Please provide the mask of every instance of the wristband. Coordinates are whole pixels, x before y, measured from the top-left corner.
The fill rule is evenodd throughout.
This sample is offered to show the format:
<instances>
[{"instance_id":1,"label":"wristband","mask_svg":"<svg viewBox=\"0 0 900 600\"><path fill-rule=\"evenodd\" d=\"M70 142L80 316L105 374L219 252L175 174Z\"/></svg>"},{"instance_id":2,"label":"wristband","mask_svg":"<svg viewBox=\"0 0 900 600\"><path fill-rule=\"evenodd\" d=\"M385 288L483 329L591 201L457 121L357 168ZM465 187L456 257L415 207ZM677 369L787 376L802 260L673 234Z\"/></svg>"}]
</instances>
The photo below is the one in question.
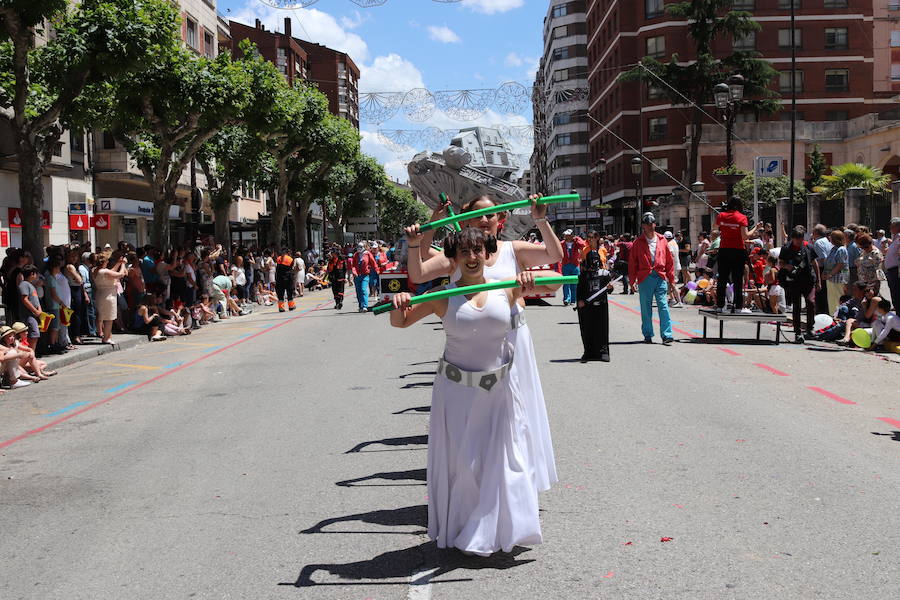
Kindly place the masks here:
<instances>
[{"instance_id":1,"label":"wristband","mask_svg":"<svg viewBox=\"0 0 900 600\"><path fill-rule=\"evenodd\" d=\"M538 218L534 219L534 223L538 224L541 223L547 223L548 221L546 217L542 218Z\"/></svg>"},{"instance_id":2,"label":"wristband","mask_svg":"<svg viewBox=\"0 0 900 600\"><path fill-rule=\"evenodd\" d=\"M408 248L413 249L419 248L421 246L419 245L415 246L408 246Z\"/></svg>"}]
</instances>

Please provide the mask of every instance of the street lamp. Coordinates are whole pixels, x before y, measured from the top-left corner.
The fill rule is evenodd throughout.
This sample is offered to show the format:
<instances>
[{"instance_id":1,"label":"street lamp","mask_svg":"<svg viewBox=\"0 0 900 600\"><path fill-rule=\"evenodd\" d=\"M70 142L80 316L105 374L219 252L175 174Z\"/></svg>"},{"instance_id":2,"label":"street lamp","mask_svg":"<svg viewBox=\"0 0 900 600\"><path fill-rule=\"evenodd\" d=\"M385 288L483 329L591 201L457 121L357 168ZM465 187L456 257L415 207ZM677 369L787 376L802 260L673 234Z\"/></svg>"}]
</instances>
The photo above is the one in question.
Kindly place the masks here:
<instances>
[{"instance_id":1,"label":"street lamp","mask_svg":"<svg viewBox=\"0 0 900 600\"><path fill-rule=\"evenodd\" d=\"M597 162L595 166L596 173L598 174L598 186L599 204L603 205L603 195L602 191L604 174L606 173L607 162L605 158L600 158ZM602 214L598 206L596 211L598 214ZM601 229L603 228L601 223ZM587 209L586 214L587 216Z\"/></svg>"},{"instance_id":2,"label":"street lamp","mask_svg":"<svg viewBox=\"0 0 900 600\"><path fill-rule=\"evenodd\" d=\"M631 161L631 171L635 178L636 205L635 210L635 229L638 233L640 230L640 226L642 207L642 174L643 162L641 157L636 156Z\"/></svg>"},{"instance_id":3,"label":"street lamp","mask_svg":"<svg viewBox=\"0 0 900 600\"><path fill-rule=\"evenodd\" d=\"M726 125L726 167L731 167L733 163L732 145L733 127L739 105L743 101L745 80L741 74L733 74L726 82L717 84L714 89L714 97L717 108L722 111ZM727 198L732 197L734 184L729 182L727 186Z\"/></svg>"}]
</instances>

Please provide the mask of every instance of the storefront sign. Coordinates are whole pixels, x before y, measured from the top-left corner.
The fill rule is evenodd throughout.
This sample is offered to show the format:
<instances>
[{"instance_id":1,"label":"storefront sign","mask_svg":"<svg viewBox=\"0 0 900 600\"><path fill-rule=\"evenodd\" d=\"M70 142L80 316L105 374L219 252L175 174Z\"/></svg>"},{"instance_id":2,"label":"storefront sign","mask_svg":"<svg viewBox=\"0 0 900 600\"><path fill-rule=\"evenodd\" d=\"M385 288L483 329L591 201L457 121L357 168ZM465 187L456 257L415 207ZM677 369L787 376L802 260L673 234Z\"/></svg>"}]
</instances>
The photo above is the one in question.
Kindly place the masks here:
<instances>
[{"instance_id":1,"label":"storefront sign","mask_svg":"<svg viewBox=\"0 0 900 600\"><path fill-rule=\"evenodd\" d=\"M107 214L98 214L91 217L91 226L96 229L105 230L110 230L110 225L111 217Z\"/></svg>"},{"instance_id":2,"label":"storefront sign","mask_svg":"<svg viewBox=\"0 0 900 600\"><path fill-rule=\"evenodd\" d=\"M81 202L75 203L69 202L69 215L87 215L87 203Z\"/></svg>"},{"instance_id":3,"label":"storefront sign","mask_svg":"<svg viewBox=\"0 0 900 600\"><path fill-rule=\"evenodd\" d=\"M79 214L69 215L69 231L84 231L89 229L90 225L90 220L88 216Z\"/></svg>"},{"instance_id":4,"label":"storefront sign","mask_svg":"<svg viewBox=\"0 0 900 600\"><path fill-rule=\"evenodd\" d=\"M22 228L22 219L21 208L17 207L8 207L8 214L9 226L13 228ZM51 229L51 224L50 213L47 209L41 212L41 227L44 229Z\"/></svg>"},{"instance_id":5,"label":"storefront sign","mask_svg":"<svg viewBox=\"0 0 900 600\"><path fill-rule=\"evenodd\" d=\"M152 218L154 214L154 203L123 198L102 198L97 201L98 211L125 216L138 216L148 218ZM176 205L169 208L169 219L178 219L180 214L180 207Z\"/></svg>"},{"instance_id":6,"label":"storefront sign","mask_svg":"<svg viewBox=\"0 0 900 600\"><path fill-rule=\"evenodd\" d=\"M9 247L10 243L9 236L9 232L5 230L0 231L0 247Z\"/></svg>"}]
</instances>

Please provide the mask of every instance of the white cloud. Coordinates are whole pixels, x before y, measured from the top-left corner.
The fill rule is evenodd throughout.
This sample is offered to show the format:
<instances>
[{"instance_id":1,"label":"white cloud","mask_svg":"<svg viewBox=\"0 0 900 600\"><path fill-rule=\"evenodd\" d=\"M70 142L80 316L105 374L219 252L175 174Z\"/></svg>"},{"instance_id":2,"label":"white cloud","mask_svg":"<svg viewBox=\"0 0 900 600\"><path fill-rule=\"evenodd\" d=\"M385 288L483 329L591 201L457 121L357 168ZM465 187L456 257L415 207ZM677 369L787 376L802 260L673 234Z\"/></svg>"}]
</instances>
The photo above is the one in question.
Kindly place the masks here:
<instances>
[{"instance_id":1,"label":"white cloud","mask_svg":"<svg viewBox=\"0 0 900 600\"><path fill-rule=\"evenodd\" d=\"M520 67L524 65L526 60L514 52L510 52L505 58L504 62L507 66L516 67Z\"/></svg>"},{"instance_id":2,"label":"white cloud","mask_svg":"<svg viewBox=\"0 0 900 600\"><path fill-rule=\"evenodd\" d=\"M362 37L346 30L352 29L356 22L345 17L340 23L330 14L311 8L296 8L289 13L253 0L249 0L246 4L229 15L231 19L252 26L256 18L260 20L269 31L283 31L285 15L291 19L293 36L313 42L322 44L334 49L347 53L358 65L369 60L369 49Z\"/></svg>"},{"instance_id":3,"label":"white cloud","mask_svg":"<svg viewBox=\"0 0 900 600\"><path fill-rule=\"evenodd\" d=\"M356 29L371 18L369 14L364 15L359 11L354 11L352 17L342 16L340 20L341 26L347 29Z\"/></svg>"},{"instance_id":4,"label":"white cloud","mask_svg":"<svg viewBox=\"0 0 900 600\"><path fill-rule=\"evenodd\" d=\"M443 43L457 43L461 42L461 38L452 30L445 26L428 26L429 37L433 40Z\"/></svg>"},{"instance_id":5,"label":"white cloud","mask_svg":"<svg viewBox=\"0 0 900 600\"><path fill-rule=\"evenodd\" d=\"M377 56L370 66L361 65L360 92L382 92L407 91L416 88L425 87L421 72L416 68L414 64L397 54L391 54L384 56Z\"/></svg>"},{"instance_id":6,"label":"white cloud","mask_svg":"<svg viewBox=\"0 0 900 600\"><path fill-rule=\"evenodd\" d=\"M487 14L503 13L523 6L525 0L463 0L462 4L476 12Z\"/></svg>"},{"instance_id":7,"label":"white cloud","mask_svg":"<svg viewBox=\"0 0 900 600\"><path fill-rule=\"evenodd\" d=\"M361 133L362 138L361 145L362 152L375 158L384 168L388 176L403 183L408 182L407 162L399 158L406 155L410 160L417 152L414 148L407 146L396 148L388 147L376 132L363 129Z\"/></svg>"}]
</instances>

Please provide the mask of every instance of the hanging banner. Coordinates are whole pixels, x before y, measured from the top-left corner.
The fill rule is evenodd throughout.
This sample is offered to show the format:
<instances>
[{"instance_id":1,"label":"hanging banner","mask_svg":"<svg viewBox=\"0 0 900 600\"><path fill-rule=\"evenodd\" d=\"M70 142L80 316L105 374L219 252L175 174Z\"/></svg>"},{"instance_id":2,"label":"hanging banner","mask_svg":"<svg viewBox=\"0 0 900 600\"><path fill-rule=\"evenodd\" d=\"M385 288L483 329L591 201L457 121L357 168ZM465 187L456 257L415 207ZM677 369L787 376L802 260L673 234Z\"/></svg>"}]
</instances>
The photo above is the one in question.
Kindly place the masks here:
<instances>
[{"instance_id":1,"label":"hanging banner","mask_svg":"<svg viewBox=\"0 0 900 600\"><path fill-rule=\"evenodd\" d=\"M84 231L90 229L90 221L88 216L84 215L69 215L69 231Z\"/></svg>"},{"instance_id":2,"label":"hanging banner","mask_svg":"<svg viewBox=\"0 0 900 600\"><path fill-rule=\"evenodd\" d=\"M10 247L9 232L5 230L0 231L0 247Z\"/></svg>"},{"instance_id":3,"label":"hanging banner","mask_svg":"<svg viewBox=\"0 0 900 600\"><path fill-rule=\"evenodd\" d=\"M22 228L22 220L21 209L18 207L8 207L8 214L9 226L12 228ZM47 209L41 212L41 227L44 229L50 229L51 227L50 213Z\"/></svg>"},{"instance_id":4,"label":"hanging banner","mask_svg":"<svg viewBox=\"0 0 900 600\"><path fill-rule=\"evenodd\" d=\"M91 226L95 228L95 229L108 230L110 229L110 221L111 223L110 215L106 214L98 214L91 217Z\"/></svg>"}]
</instances>

